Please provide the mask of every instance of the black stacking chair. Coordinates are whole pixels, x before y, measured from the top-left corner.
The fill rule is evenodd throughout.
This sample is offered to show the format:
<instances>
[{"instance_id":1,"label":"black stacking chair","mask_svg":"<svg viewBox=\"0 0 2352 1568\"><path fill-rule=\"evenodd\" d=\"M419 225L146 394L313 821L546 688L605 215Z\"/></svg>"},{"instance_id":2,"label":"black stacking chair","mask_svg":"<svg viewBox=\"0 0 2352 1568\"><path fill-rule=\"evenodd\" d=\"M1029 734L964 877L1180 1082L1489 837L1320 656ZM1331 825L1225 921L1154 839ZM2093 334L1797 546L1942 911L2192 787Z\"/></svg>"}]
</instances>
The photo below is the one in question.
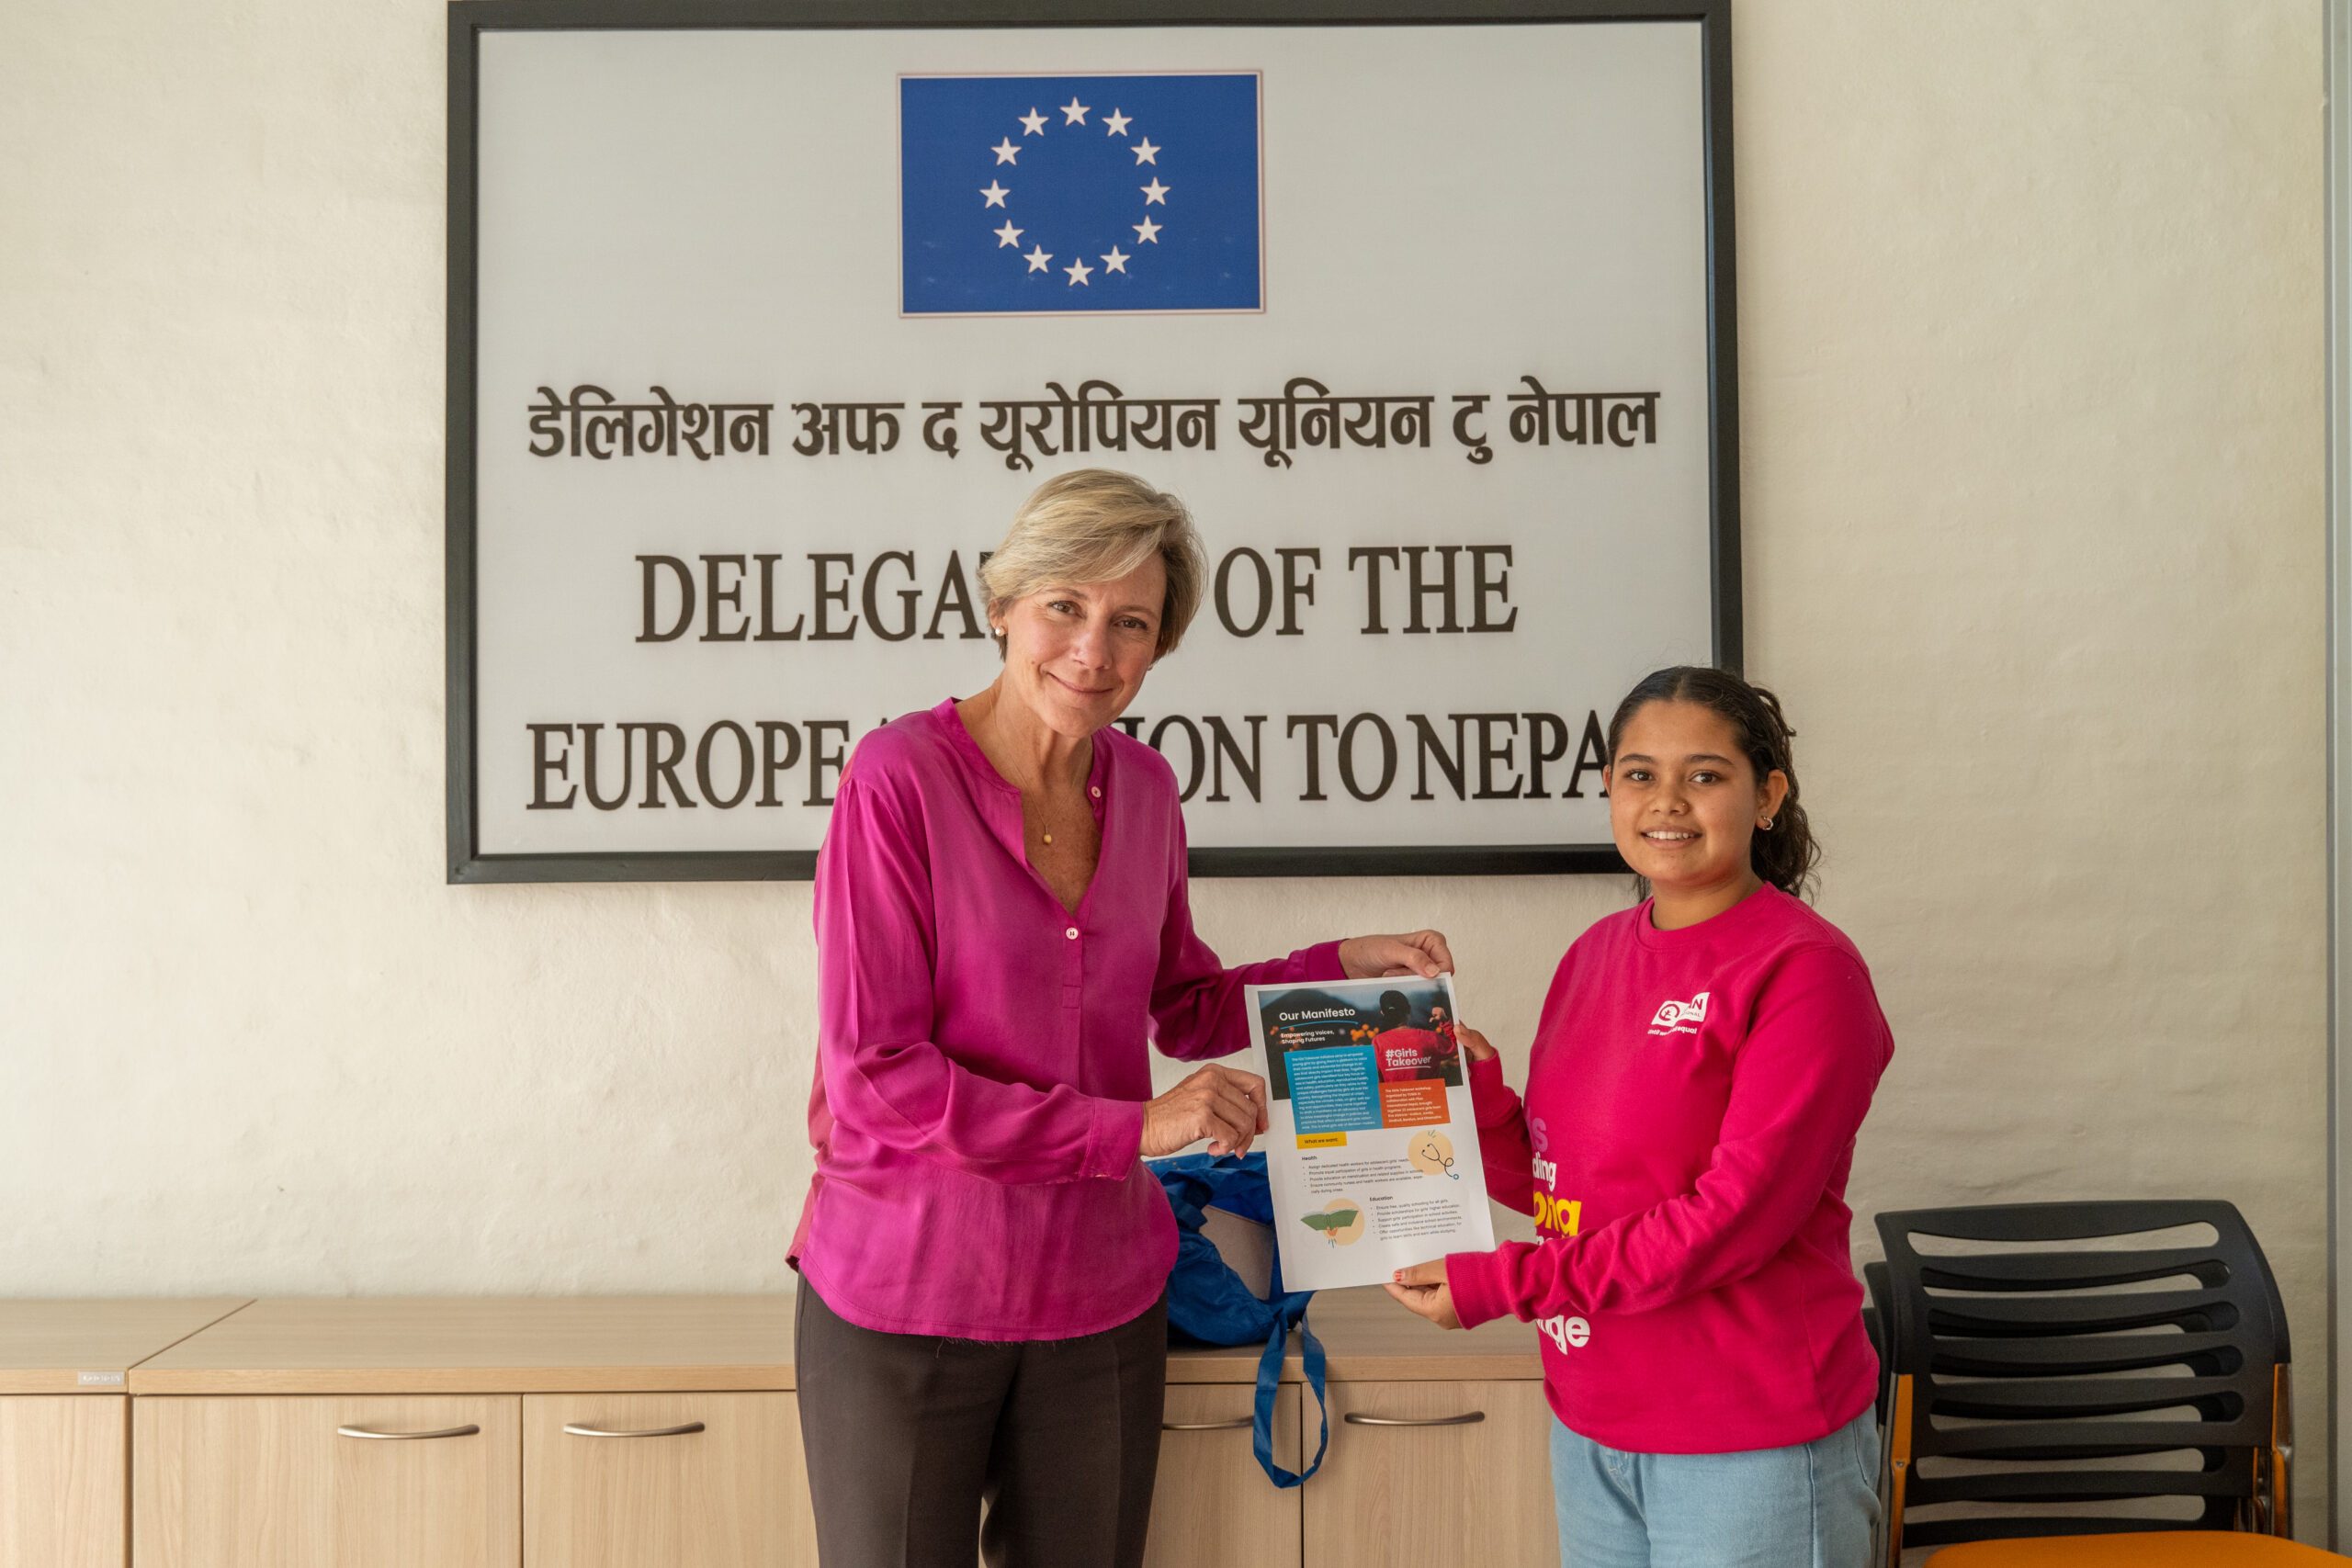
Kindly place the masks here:
<instances>
[{"instance_id":1,"label":"black stacking chair","mask_svg":"<svg viewBox=\"0 0 2352 1568\"><path fill-rule=\"evenodd\" d=\"M1864 1327L1881 1365L1874 1407L1883 1439L1888 1421L1890 1398L1894 1381L1893 1353L1888 1337L1891 1329L1891 1283L1888 1267L1883 1261L1866 1264L1863 1272L1869 1303L1863 1308Z\"/></svg>"},{"instance_id":2,"label":"black stacking chair","mask_svg":"<svg viewBox=\"0 0 2352 1568\"><path fill-rule=\"evenodd\" d=\"M1877 1216L1886 1256L1884 1280L1871 1280L1891 1373L1885 1441L1883 1561L1893 1568L1906 1547L1986 1542L1937 1556L1951 1568L2056 1561L2057 1538L2152 1532L2132 1542L2134 1562L2221 1568L2278 1549L2290 1524L2289 1337L2276 1284L2258 1246L2233 1204L2216 1201L2135 1201L1917 1210ZM2212 1242L2117 1249L2049 1247L2202 1224L2215 1232ZM2126 1500L2189 1499L2194 1517L2167 1518L2097 1508ZM1966 1254L1920 1251L1918 1242L1940 1236L1974 1244ZM1918 1513L1960 1503L1975 1507L1923 1519ZM2051 1513L2051 1505L2093 1505L2090 1512Z\"/></svg>"}]
</instances>

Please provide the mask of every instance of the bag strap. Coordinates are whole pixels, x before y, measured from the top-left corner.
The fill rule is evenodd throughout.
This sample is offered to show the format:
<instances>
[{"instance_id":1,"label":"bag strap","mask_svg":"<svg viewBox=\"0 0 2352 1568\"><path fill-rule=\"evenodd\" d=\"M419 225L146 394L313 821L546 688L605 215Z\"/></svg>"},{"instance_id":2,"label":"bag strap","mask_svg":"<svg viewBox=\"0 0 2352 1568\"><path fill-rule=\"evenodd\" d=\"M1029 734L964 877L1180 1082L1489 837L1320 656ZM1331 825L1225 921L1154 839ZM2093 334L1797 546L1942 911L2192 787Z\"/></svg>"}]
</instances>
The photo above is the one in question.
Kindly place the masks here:
<instances>
[{"instance_id":1,"label":"bag strap","mask_svg":"<svg viewBox=\"0 0 2352 1568\"><path fill-rule=\"evenodd\" d=\"M1303 1300L1283 1312L1261 1358L1258 1370L1253 1429L1253 1451L1263 1471L1279 1489L1297 1487L1317 1472L1328 1449L1329 1427L1326 1393L1326 1356L1322 1345L1306 1321L1306 1303ZM1275 1462L1272 1450L1272 1419L1290 1325L1295 1320L1302 1337L1305 1376L1317 1403L1320 1429L1316 1454L1302 1472L1293 1472Z\"/></svg>"}]
</instances>

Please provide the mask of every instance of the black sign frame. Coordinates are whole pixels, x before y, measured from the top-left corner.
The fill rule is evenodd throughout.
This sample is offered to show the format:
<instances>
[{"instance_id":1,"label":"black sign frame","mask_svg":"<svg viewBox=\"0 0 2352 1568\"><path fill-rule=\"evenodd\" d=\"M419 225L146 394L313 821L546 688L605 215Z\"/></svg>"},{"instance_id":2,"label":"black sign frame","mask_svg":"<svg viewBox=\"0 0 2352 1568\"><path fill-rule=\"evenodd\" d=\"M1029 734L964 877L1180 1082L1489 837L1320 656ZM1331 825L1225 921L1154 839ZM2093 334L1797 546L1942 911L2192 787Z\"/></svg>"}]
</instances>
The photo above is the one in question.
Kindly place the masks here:
<instances>
[{"instance_id":1,"label":"black sign frame","mask_svg":"<svg viewBox=\"0 0 2352 1568\"><path fill-rule=\"evenodd\" d=\"M626 881L810 880L816 851L595 852L484 855L478 841L475 496L479 38L483 31L600 29L798 29L1374 26L1483 27L1558 23L1695 22L1702 29L1708 309L1711 615L1713 662L1735 671L1743 664L1732 134L1731 0L1487 0L1449 12L1425 0L450 0L448 46L446 526L447 880L451 884ZM1624 874L1626 866L1611 844L1192 848L1188 862L1193 876Z\"/></svg>"}]
</instances>

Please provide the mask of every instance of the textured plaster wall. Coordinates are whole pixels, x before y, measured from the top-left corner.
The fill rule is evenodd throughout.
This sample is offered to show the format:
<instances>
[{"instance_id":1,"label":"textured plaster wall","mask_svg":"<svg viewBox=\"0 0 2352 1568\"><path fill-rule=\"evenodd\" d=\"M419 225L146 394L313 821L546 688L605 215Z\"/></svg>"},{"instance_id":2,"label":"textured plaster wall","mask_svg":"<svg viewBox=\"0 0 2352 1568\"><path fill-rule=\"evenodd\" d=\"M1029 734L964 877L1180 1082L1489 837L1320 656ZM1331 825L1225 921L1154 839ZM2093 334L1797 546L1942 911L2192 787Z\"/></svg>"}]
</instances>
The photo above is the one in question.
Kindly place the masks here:
<instances>
[{"instance_id":1,"label":"textured plaster wall","mask_svg":"<svg viewBox=\"0 0 2352 1568\"><path fill-rule=\"evenodd\" d=\"M808 1163L800 1121L810 1069L812 951L805 886L445 886L442 878L443 10L432 4L17 0L0 10L0 1294L773 1290ZM1852 1190L1857 1214L1941 1201L2202 1191L2239 1201L2277 1260L2298 1333L2307 1479L2323 1473L2324 1251L2322 40L2312 0L1981 0L1967 6L1741 0L1736 56L1743 477L1751 667L1787 696L1828 860L1822 904L1871 958L1902 1050L1864 1134ZM1195 890L1202 927L1235 958L1344 931L1436 923L1453 933L1473 1016L1519 1055L1557 952L1624 891L1611 881L1206 883Z\"/></svg>"}]
</instances>

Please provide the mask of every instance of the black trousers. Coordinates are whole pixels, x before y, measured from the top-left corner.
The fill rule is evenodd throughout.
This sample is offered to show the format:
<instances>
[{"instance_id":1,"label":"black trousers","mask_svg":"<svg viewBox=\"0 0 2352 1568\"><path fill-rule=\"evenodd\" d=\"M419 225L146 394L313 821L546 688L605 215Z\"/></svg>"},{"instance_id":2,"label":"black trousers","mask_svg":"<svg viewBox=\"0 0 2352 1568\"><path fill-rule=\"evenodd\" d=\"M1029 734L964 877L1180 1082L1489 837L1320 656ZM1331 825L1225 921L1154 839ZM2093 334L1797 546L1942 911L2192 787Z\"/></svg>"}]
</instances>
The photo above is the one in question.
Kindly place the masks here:
<instances>
[{"instance_id":1,"label":"black trousers","mask_svg":"<svg viewBox=\"0 0 2352 1568\"><path fill-rule=\"evenodd\" d=\"M991 1568L1141 1568L1164 1409L1167 1349L1166 1297L1139 1317L1102 1333L1058 1340L989 1342L877 1332L842 1320L803 1279L797 1291L796 1346L799 1411L823 1568L972 1568L978 1555Z\"/></svg>"}]
</instances>

